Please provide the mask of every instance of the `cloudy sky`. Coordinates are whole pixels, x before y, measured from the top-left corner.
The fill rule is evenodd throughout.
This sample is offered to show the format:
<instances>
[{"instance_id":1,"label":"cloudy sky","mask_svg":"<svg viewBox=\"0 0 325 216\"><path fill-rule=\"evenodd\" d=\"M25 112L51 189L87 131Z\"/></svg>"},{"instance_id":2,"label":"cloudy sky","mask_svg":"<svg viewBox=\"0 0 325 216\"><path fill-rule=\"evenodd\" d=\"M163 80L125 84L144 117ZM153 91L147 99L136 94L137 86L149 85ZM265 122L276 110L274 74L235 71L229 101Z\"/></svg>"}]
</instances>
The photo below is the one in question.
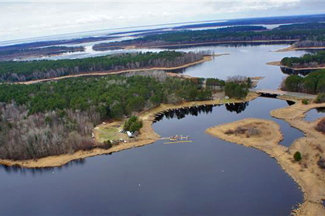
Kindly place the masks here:
<instances>
[{"instance_id":1,"label":"cloudy sky","mask_svg":"<svg viewBox=\"0 0 325 216\"><path fill-rule=\"evenodd\" d=\"M0 0L0 41L69 33L105 29L144 25L193 21L226 19L250 17L276 16L325 13L325 0L232 0L228 1L224 0L212 0L208 1L202 0L152 0L148 1L130 0L121 0L117 1L103 0L92 1L88 0L22 0L15 2L15 0Z\"/></svg>"}]
</instances>

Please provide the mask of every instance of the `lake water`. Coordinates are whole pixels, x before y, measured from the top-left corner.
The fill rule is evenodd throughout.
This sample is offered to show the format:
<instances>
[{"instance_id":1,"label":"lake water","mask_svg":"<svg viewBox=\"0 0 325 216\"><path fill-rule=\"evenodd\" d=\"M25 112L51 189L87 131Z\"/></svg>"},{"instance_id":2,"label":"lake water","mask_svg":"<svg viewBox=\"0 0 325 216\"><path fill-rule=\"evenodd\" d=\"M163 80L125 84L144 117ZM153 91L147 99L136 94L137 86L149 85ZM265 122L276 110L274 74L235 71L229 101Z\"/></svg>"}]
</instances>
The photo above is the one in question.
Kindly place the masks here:
<instances>
[{"instance_id":1,"label":"lake water","mask_svg":"<svg viewBox=\"0 0 325 216\"><path fill-rule=\"evenodd\" d=\"M287 75L281 72L280 67L267 65L266 63L273 61L279 61L283 58L288 56L297 57L301 56L306 53L305 51L275 52L274 51L288 47L288 45L243 45L239 46L229 45L211 46L193 47L180 49L176 49L179 51L190 52L210 51L219 54L230 54L224 56L216 57L211 61L188 68L184 70L184 74L185 74L195 77L202 77L206 78L211 77L222 79L226 79L230 76L234 76L238 75L254 77L265 77L258 83L258 88L269 89L277 89L282 81ZM119 50L101 51L99 52L91 50L87 52L82 52L65 54L58 56L49 57L43 59L67 59L91 57L130 52L148 52L146 51L158 52L165 49L134 49L132 50Z\"/></svg>"},{"instance_id":2,"label":"lake water","mask_svg":"<svg viewBox=\"0 0 325 216\"><path fill-rule=\"evenodd\" d=\"M289 215L291 208L303 200L302 194L298 187L276 162L267 155L258 150L226 142L206 134L205 129L212 126L250 117L259 117L270 119L269 110L286 106L286 102L274 99L260 98L248 104L245 110L227 108L223 106L214 107L209 113L203 113L196 115L185 115L183 119L172 118L168 119L164 118L153 125L154 129L163 136L169 136L177 134L190 135L194 143L164 145L162 140L152 145L124 151L106 156L100 156L84 160L66 167L43 170L13 169L0 169L0 178L2 182L0 189L1 198L0 207L0 214L31 215L57 214L74 215L86 214L93 215L103 214L118 215L214 215L218 214L223 215ZM281 128L285 135L285 140L289 141L300 135L297 131L285 126L280 121ZM259 109L262 105L266 109Z\"/></svg>"},{"instance_id":3,"label":"lake water","mask_svg":"<svg viewBox=\"0 0 325 216\"><path fill-rule=\"evenodd\" d=\"M313 109L306 113L305 120L311 122L312 122L320 118L321 118L325 117L325 107L323 108L319 108Z\"/></svg>"},{"instance_id":4,"label":"lake water","mask_svg":"<svg viewBox=\"0 0 325 216\"><path fill-rule=\"evenodd\" d=\"M51 169L27 169L0 167L0 215L7 215L263 215L289 215L292 208L303 201L302 193L295 182L282 170L275 160L258 150L227 142L205 134L205 130L209 127L250 117L268 119L280 124L284 139L280 144L288 146L297 138L304 136L301 132L289 126L286 122L271 118L270 110L288 106L285 101L267 98L259 98L251 102L244 104L210 107L198 110L184 111L180 114L167 113L168 118L164 117L153 125L154 130L162 136L189 135L194 142L181 144L164 144L162 140L144 147L127 150L110 155L94 157L71 163L64 167ZM282 48L287 45L232 47L223 46L192 48L183 50L212 50L218 53L230 53L230 55L216 58L212 61L186 69L184 73L196 76L225 78L232 75L265 76L259 87L276 89L284 76L278 67L265 65L266 62L279 60L285 56L299 56L302 52L286 53L269 52Z\"/></svg>"},{"instance_id":5,"label":"lake water","mask_svg":"<svg viewBox=\"0 0 325 216\"><path fill-rule=\"evenodd\" d=\"M217 54L230 54L224 56L216 57L211 61L186 69L185 74L196 77L202 77L206 78L211 77L222 79L227 79L227 77L239 75L254 77L265 77L258 83L258 88L269 89L277 89L286 75L282 73L280 67L267 65L266 63L274 61L279 61L285 57L298 57L306 53L305 51L275 52L274 51L288 47L288 45L264 45L254 46L250 45L244 46L211 46L181 49L184 51L211 51Z\"/></svg>"}]
</instances>

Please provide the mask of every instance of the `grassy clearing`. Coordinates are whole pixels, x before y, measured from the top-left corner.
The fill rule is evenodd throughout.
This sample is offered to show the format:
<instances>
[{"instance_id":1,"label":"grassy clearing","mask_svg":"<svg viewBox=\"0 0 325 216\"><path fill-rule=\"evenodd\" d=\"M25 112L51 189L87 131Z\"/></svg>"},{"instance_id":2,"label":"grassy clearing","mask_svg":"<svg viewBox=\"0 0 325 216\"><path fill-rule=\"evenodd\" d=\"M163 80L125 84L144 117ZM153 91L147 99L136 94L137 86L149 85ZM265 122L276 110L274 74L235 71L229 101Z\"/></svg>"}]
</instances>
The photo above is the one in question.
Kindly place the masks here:
<instances>
[{"instance_id":1,"label":"grassy clearing","mask_svg":"<svg viewBox=\"0 0 325 216\"><path fill-rule=\"evenodd\" d=\"M127 140L128 138L127 134L119 133L119 128L117 127L101 126L96 129L96 131L98 135L98 140L99 142L103 142L109 140L118 140L120 139Z\"/></svg>"}]
</instances>

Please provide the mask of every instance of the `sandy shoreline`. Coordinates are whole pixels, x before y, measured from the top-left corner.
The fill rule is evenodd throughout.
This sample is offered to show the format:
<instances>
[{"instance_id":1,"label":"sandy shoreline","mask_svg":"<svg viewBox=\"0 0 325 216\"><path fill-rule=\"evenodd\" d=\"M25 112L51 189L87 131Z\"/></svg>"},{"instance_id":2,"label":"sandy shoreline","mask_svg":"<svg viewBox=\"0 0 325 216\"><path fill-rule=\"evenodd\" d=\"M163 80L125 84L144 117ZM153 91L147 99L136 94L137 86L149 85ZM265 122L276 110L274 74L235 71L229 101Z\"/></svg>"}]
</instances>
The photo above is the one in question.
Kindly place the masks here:
<instances>
[{"instance_id":1,"label":"sandy shoreline","mask_svg":"<svg viewBox=\"0 0 325 216\"><path fill-rule=\"evenodd\" d=\"M124 150L143 146L154 143L158 140L160 136L153 130L151 126L157 114L163 112L170 110L183 108L204 105L215 105L231 103L239 103L244 102L251 101L257 98L259 96L255 93L249 93L245 100L227 99L218 99L207 101L202 101L184 102L176 105L172 104L162 104L159 106L143 112L138 115L139 119L143 120L143 126L140 131L140 134L137 138L137 140L125 143L122 143L107 150L97 148L89 151L79 151L72 154L68 154L56 156L51 156L34 160L18 161L6 160L0 159L0 164L11 166L18 166L26 168L37 168L58 167L68 163L74 160L80 159L117 152ZM101 125L96 126L100 127Z\"/></svg>"},{"instance_id":2,"label":"sandy shoreline","mask_svg":"<svg viewBox=\"0 0 325 216\"><path fill-rule=\"evenodd\" d=\"M300 101L296 101L295 105L271 111L273 117L284 120L294 127L303 132L305 137L297 139L289 148L278 144L282 139L282 135L279 127L275 122L258 119L247 119L207 129L206 132L212 135L230 142L256 148L266 153L275 159L285 172L287 172L300 187L304 195L304 202L298 209L293 211L297 215L325 215L325 209L323 205L323 200L325 200L325 172L317 164L319 157L325 158L325 135L315 130L315 126L319 120L312 122L308 122L304 121L305 113L314 108L325 107L325 103L321 104L317 104L303 105ZM261 123L264 127L261 138L251 137L247 138L239 135L228 135L224 133L228 130L251 125L254 123ZM303 159L299 162L293 161L293 156L296 151L300 151Z\"/></svg>"},{"instance_id":3,"label":"sandy shoreline","mask_svg":"<svg viewBox=\"0 0 325 216\"><path fill-rule=\"evenodd\" d=\"M281 61L274 61L266 63L267 65L276 66L282 66L281 63Z\"/></svg>"},{"instance_id":4,"label":"sandy shoreline","mask_svg":"<svg viewBox=\"0 0 325 216\"><path fill-rule=\"evenodd\" d=\"M324 50L325 48L325 47L301 47L297 48L293 46L288 46L290 47L285 48L275 51L276 52L285 52L292 51L307 50Z\"/></svg>"},{"instance_id":5,"label":"sandy shoreline","mask_svg":"<svg viewBox=\"0 0 325 216\"><path fill-rule=\"evenodd\" d=\"M325 66L318 67L314 67L300 68L292 68L285 66L281 64L281 61L275 61L266 63L268 65L275 66L279 66L281 67L290 69L295 71L310 70L320 70L325 69Z\"/></svg>"},{"instance_id":6,"label":"sandy shoreline","mask_svg":"<svg viewBox=\"0 0 325 216\"><path fill-rule=\"evenodd\" d=\"M140 69L136 69L124 70L117 71L97 72L85 73L81 74L69 75L45 79L34 80L23 82L17 82L13 84L20 84L29 85L43 82L54 81L70 78L82 77L91 76L97 76L116 75L125 73L136 72L152 71L156 70L169 71L187 68L188 67L200 64L213 59L213 57L218 57L227 54L214 54L216 55L207 56L203 56L205 57L201 60L194 62L186 64L176 67L165 68L163 67L157 67Z\"/></svg>"}]
</instances>

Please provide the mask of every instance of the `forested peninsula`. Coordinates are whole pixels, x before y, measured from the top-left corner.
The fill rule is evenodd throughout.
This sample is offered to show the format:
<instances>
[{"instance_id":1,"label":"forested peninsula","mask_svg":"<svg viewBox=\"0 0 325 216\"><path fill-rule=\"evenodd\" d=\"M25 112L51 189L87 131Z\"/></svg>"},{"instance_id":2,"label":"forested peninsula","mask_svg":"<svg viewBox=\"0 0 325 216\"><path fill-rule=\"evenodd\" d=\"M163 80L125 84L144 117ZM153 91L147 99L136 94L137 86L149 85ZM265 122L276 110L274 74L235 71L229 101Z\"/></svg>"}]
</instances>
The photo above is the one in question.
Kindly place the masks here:
<instances>
[{"instance_id":1,"label":"forested peninsula","mask_svg":"<svg viewBox=\"0 0 325 216\"><path fill-rule=\"evenodd\" d=\"M31 85L7 84L0 85L0 159L22 160L35 159L53 155L69 154L81 150L90 150L94 148L110 148L111 143L104 143L97 145L91 139L92 132L95 126L104 120L120 119L164 103L176 103L186 101L211 100L211 90L203 88L199 79L190 79L170 78L164 72L158 73L148 72L141 76L114 76L66 79L58 82L50 82Z\"/></svg>"},{"instance_id":2,"label":"forested peninsula","mask_svg":"<svg viewBox=\"0 0 325 216\"><path fill-rule=\"evenodd\" d=\"M150 52L142 53L131 53L116 55L78 59L52 60L45 60L22 62L16 62L12 61L4 62L0 62L0 82L21 82L41 79L45 79L70 75L100 72L105 72L134 69L144 69L158 67L175 67L198 61L203 59L206 53L198 53L188 52L190 53L171 51L164 51L157 53Z\"/></svg>"},{"instance_id":3,"label":"forested peninsula","mask_svg":"<svg viewBox=\"0 0 325 216\"><path fill-rule=\"evenodd\" d=\"M320 71L315 71L310 73L306 76L304 77L297 75L291 75L287 77L282 86L282 90L284 90L294 92L299 92L313 94L318 94L318 96L316 100L316 102L320 103L325 102L325 70L318 70Z\"/></svg>"},{"instance_id":4,"label":"forested peninsula","mask_svg":"<svg viewBox=\"0 0 325 216\"><path fill-rule=\"evenodd\" d=\"M302 68L310 68L325 67L325 51L319 51L319 52L312 54L306 54L301 57L291 57L283 58L281 61L281 65L287 67L297 69Z\"/></svg>"},{"instance_id":5,"label":"forested peninsula","mask_svg":"<svg viewBox=\"0 0 325 216\"><path fill-rule=\"evenodd\" d=\"M247 97L248 91L252 86L252 82L250 78L238 76L230 78L226 81L213 78L206 79L200 78L188 78L171 76L162 71L142 72L108 76L72 78L58 81L44 82L31 85L15 84L8 84L4 83L0 85L0 159L16 161L34 160L50 156L71 154L81 150L85 151L95 149L108 149L119 144L120 140L106 140L98 142L94 138L94 128L104 121L112 122L123 121L130 117L137 121L125 122L124 128L133 132L137 132L143 123L132 116L136 116L141 112L149 110L162 104L177 104L195 101L212 101L214 93L224 91L227 96L236 100L241 100Z\"/></svg>"},{"instance_id":6,"label":"forested peninsula","mask_svg":"<svg viewBox=\"0 0 325 216\"><path fill-rule=\"evenodd\" d=\"M123 48L130 46L143 47L166 47L175 45L206 44L219 42L224 43L236 42L240 43L251 42L280 42L295 42L308 40L311 41L324 41L325 29L325 23L307 23L305 24L282 25L272 30L268 30L261 26L238 26L218 29L208 30L185 31L164 33L154 35L150 35L135 39L119 42L103 43L95 45L93 48L100 51L112 49Z\"/></svg>"}]
</instances>

